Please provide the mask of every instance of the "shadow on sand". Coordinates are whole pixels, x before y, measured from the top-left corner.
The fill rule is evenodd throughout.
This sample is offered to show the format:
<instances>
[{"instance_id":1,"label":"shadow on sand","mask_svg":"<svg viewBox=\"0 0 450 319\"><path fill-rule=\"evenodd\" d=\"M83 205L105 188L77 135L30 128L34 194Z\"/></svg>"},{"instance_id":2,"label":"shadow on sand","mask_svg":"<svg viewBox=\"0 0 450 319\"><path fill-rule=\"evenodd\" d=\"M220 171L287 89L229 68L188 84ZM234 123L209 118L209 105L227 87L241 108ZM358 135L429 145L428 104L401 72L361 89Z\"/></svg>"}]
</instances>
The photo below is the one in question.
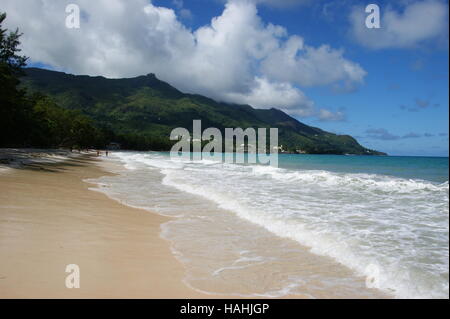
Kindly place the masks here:
<instances>
[{"instance_id":1,"label":"shadow on sand","mask_svg":"<svg viewBox=\"0 0 450 319\"><path fill-rule=\"evenodd\" d=\"M56 173L65 171L71 167L80 167L87 166L98 160L95 152L83 153L80 154L67 151L57 150L35 150L13 149L0 149L0 164L13 169L38 171ZM59 158L56 160L51 156L60 156L67 157L67 159Z\"/></svg>"}]
</instances>

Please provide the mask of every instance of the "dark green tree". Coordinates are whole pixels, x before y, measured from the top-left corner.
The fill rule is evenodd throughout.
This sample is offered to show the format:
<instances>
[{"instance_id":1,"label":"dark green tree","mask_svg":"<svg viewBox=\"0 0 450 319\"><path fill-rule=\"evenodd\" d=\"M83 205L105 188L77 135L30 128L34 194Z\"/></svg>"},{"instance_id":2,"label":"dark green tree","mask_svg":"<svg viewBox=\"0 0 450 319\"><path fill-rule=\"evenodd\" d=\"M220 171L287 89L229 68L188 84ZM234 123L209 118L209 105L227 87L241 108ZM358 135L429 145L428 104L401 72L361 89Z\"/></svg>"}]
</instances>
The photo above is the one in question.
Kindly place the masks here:
<instances>
[{"instance_id":1,"label":"dark green tree","mask_svg":"<svg viewBox=\"0 0 450 319\"><path fill-rule=\"evenodd\" d=\"M52 99L38 92L27 96L25 90L19 89L19 78L25 74L22 70L28 58L20 55L20 40L21 34L18 29L11 32L1 26L6 18L6 13L0 13L0 147L77 147L82 148L95 147L102 148L106 143L106 134L101 130L96 128L91 119L79 111L65 109L56 104Z\"/></svg>"},{"instance_id":2,"label":"dark green tree","mask_svg":"<svg viewBox=\"0 0 450 319\"><path fill-rule=\"evenodd\" d=\"M2 26L6 18L6 13L0 13L0 146L13 146L26 143L26 129L20 129L29 124L30 114L30 105L27 104L24 98L24 92L18 89L19 82L18 77L21 73L21 68L25 66L27 58L19 55L20 35L18 28L14 32L10 32Z\"/></svg>"},{"instance_id":3,"label":"dark green tree","mask_svg":"<svg viewBox=\"0 0 450 319\"><path fill-rule=\"evenodd\" d=\"M2 64L6 64L10 71L13 71L17 73L21 73L21 69L26 65L27 57L18 54L22 51L19 47L21 34L18 28L14 31L8 32L8 29L3 29L2 25L6 18L6 13L0 13L0 61Z\"/></svg>"}]
</instances>

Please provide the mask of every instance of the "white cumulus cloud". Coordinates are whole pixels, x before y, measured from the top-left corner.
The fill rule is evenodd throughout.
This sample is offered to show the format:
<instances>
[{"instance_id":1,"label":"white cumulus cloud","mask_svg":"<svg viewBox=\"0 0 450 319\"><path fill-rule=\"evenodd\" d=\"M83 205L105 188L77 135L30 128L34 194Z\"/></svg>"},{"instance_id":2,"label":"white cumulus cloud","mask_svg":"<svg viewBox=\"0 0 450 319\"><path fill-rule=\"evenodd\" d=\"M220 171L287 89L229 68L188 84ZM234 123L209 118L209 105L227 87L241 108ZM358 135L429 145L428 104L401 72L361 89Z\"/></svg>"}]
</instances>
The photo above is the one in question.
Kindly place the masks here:
<instances>
[{"instance_id":1,"label":"white cumulus cloud","mask_svg":"<svg viewBox=\"0 0 450 319\"><path fill-rule=\"evenodd\" d=\"M303 38L297 35L289 35L284 27L263 22L258 13L256 4L262 1L234 0L227 2L221 15L213 18L210 23L195 30L188 29L179 19L180 11L184 6L183 1L174 1L177 10L154 5L147 0L118 0L28 1L2 0L2 9L9 15L6 21L9 28L19 27L24 34L22 40L23 53L31 57L31 61L47 64L57 69L76 74L99 75L116 78L136 76L153 72L161 79L186 92L198 93L223 101L238 103L246 103L259 108L277 107L293 115L306 116L317 115L314 104L302 91L302 87L343 85L347 87L359 86L367 74L360 65L345 58L343 50L332 48L326 44L315 47L305 44ZM65 8L68 3L74 3L80 6L82 16L80 29L69 29L65 27Z\"/></svg>"},{"instance_id":2,"label":"white cumulus cloud","mask_svg":"<svg viewBox=\"0 0 450 319\"><path fill-rule=\"evenodd\" d=\"M338 111L334 112L324 109L320 109L318 113L318 116L319 120L324 121L344 121L345 119L345 115L343 111Z\"/></svg>"},{"instance_id":3,"label":"white cumulus cloud","mask_svg":"<svg viewBox=\"0 0 450 319\"><path fill-rule=\"evenodd\" d=\"M231 93L228 95L228 99L237 103L241 103L257 105L260 108L270 108L274 107L282 110L292 115L302 116L302 117L314 115L314 102L307 98L305 94L300 90L294 87L289 83L285 82L281 83L276 82L272 83L266 78L255 77L256 84L249 93Z\"/></svg>"},{"instance_id":4,"label":"white cumulus cloud","mask_svg":"<svg viewBox=\"0 0 450 319\"><path fill-rule=\"evenodd\" d=\"M354 7L350 15L351 31L352 36L361 44L372 49L397 48L407 48L416 47L425 41L434 40L441 42L448 42L448 4L443 1L435 0L425 0L421 1L407 1L401 11L397 10L390 6L380 8L381 24L379 29L368 29L365 24L366 14L363 6Z\"/></svg>"},{"instance_id":5,"label":"white cumulus cloud","mask_svg":"<svg viewBox=\"0 0 450 319\"><path fill-rule=\"evenodd\" d=\"M325 85L335 83L342 81L349 85L362 83L367 73L359 64L350 61L344 58L342 50L336 50L327 45L322 45L317 48L305 45L303 39L297 36L291 36L282 46L270 52L262 64L262 70L268 75L277 80L294 82L301 86L310 86Z\"/></svg>"}]
</instances>

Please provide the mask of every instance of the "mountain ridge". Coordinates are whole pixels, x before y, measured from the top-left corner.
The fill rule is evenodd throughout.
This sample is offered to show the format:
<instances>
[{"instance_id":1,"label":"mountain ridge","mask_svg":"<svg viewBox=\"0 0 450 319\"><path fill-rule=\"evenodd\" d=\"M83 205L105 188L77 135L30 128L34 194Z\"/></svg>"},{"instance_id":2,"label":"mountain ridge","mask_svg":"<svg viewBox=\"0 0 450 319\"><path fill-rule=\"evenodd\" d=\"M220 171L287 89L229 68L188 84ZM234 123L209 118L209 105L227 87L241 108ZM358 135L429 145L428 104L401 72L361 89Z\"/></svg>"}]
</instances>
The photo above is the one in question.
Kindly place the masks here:
<instances>
[{"instance_id":1,"label":"mountain ridge","mask_svg":"<svg viewBox=\"0 0 450 319\"><path fill-rule=\"evenodd\" d=\"M222 130L227 127L240 127L244 129L248 127L277 127L279 131L279 142L286 151L319 154L387 155L383 153L363 147L351 135L337 135L303 123L276 108L266 109L256 109L249 105L225 103L197 94L184 93L166 82L160 80L152 73L131 78L112 79L100 76L75 75L37 68L24 68L25 76L21 78L21 86L31 93L39 92L49 96L59 105L68 109L78 110L90 117L98 124L116 133L130 134L168 139L171 130L176 127L183 127L192 130L192 120L201 118L203 127L216 127Z\"/></svg>"}]
</instances>

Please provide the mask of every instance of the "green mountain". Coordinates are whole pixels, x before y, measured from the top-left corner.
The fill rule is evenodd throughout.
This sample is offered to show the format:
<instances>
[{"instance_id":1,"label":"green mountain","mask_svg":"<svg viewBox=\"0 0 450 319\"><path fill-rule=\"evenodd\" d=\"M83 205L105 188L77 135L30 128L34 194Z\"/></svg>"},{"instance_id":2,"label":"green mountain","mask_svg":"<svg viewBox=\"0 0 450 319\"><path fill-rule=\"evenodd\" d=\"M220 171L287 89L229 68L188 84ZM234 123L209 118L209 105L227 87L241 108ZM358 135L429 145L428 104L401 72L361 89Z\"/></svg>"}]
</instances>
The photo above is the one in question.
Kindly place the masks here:
<instances>
[{"instance_id":1,"label":"green mountain","mask_svg":"<svg viewBox=\"0 0 450 319\"><path fill-rule=\"evenodd\" d=\"M167 83L160 80L153 74L133 78L109 79L103 77L77 76L64 73L35 68L27 68L21 84L30 93L39 92L51 97L58 105L71 110L78 110L92 119L99 127L109 130L116 135L142 137L167 140L172 129L176 127L184 127L191 130L193 119L202 119L202 129L209 127L216 127L222 130L227 127L255 128L262 127L277 127L279 131L279 142L287 151L294 152L301 149L304 153L386 155L362 146L352 137L348 135L337 135L304 124L277 109L255 109L248 105L241 105L219 102L200 95L183 93ZM168 144L161 148L169 148Z\"/></svg>"}]
</instances>

